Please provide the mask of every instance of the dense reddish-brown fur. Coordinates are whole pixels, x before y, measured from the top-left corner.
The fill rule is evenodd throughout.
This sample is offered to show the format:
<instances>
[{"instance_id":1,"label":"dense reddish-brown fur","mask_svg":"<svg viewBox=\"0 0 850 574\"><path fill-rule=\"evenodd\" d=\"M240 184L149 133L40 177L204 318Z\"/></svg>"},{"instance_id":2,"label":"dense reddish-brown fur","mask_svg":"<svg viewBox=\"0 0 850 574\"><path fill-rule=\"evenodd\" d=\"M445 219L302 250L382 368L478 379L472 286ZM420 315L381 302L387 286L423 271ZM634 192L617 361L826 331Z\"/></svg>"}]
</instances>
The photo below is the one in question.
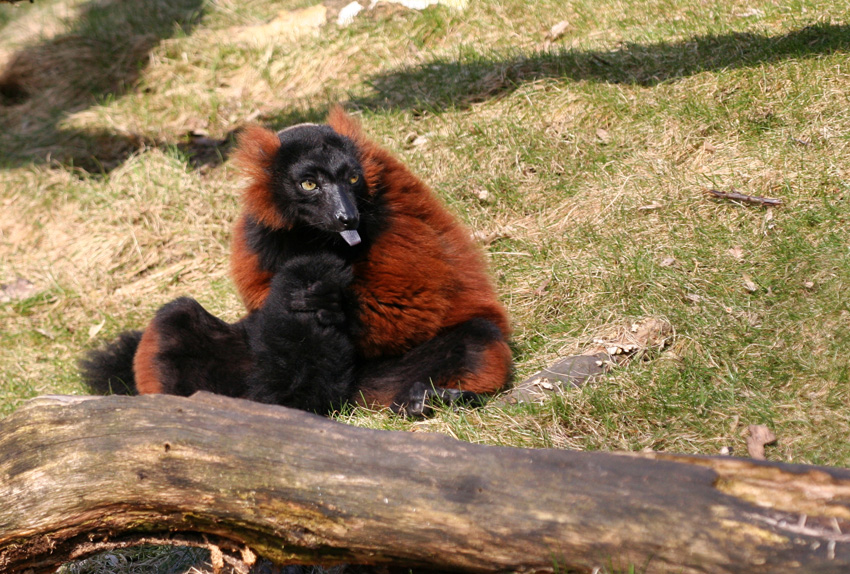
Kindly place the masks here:
<instances>
[{"instance_id":1,"label":"dense reddish-brown fur","mask_svg":"<svg viewBox=\"0 0 850 574\"><path fill-rule=\"evenodd\" d=\"M231 245L231 275L244 304L249 311L253 311L259 308L267 297L273 273L260 269L258 255L250 250L245 239L245 215L238 222L234 229Z\"/></svg>"},{"instance_id":2,"label":"dense reddish-brown fur","mask_svg":"<svg viewBox=\"0 0 850 574\"><path fill-rule=\"evenodd\" d=\"M360 388L353 399L354 403L360 406L370 407L379 406L391 406L396 396L396 389L392 388Z\"/></svg>"},{"instance_id":3,"label":"dense reddish-brown fur","mask_svg":"<svg viewBox=\"0 0 850 574\"><path fill-rule=\"evenodd\" d=\"M285 221L275 207L269 190L271 185L271 162L280 144L278 136L273 132L258 126L250 126L241 133L239 139L239 146L234 156L235 161L250 182L248 186L243 192L243 202L245 211L250 213L260 222L273 229L284 229L289 226L289 222Z\"/></svg>"},{"instance_id":4,"label":"dense reddish-brown fur","mask_svg":"<svg viewBox=\"0 0 850 574\"><path fill-rule=\"evenodd\" d=\"M334 130L356 142L361 154L361 164L370 189L385 188L384 197L392 212L390 228L376 240L365 260L355 265L355 289L363 307L362 320L367 331L359 345L364 356L386 353L387 349L401 351L396 342L402 340L407 347L431 338L437 330L456 325L476 317L492 320L507 338L509 330L507 314L496 298L480 250L473 242L469 233L437 199L431 190L393 156L366 138L357 122L337 107L330 112L328 123ZM413 316L399 317L394 301L408 308L423 308L423 313Z\"/></svg>"},{"instance_id":5,"label":"dense reddish-brown fur","mask_svg":"<svg viewBox=\"0 0 850 574\"><path fill-rule=\"evenodd\" d=\"M442 204L428 187L409 171L400 161L366 137L357 121L335 106L328 118L328 123L336 132L353 140L359 149L361 164L370 194L380 193L390 212L388 228L374 240L366 257L354 263L355 280L352 286L359 301L362 330L355 342L360 356L370 359L399 355L432 338L445 329L475 318L488 319L497 325L506 340L509 334L508 318L492 287L483 257L468 232ZM285 228L287 223L275 219L269 193L268 163L280 142L273 132L255 126L240 137L239 163L249 180L243 199L244 212L275 228ZM233 235L231 266L236 285L249 311L257 310L267 295L271 275L260 269L258 259L246 244L241 219ZM461 381L464 391L493 392L505 385L510 369L510 350L504 341L495 341L485 352L487 359L479 370L460 381L443 381L442 385L456 388ZM367 396L357 402L388 404L393 400L389 393L369 390Z\"/></svg>"},{"instance_id":6,"label":"dense reddish-brown fur","mask_svg":"<svg viewBox=\"0 0 850 574\"><path fill-rule=\"evenodd\" d=\"M156 366L156 357L159 351L159 335L155 326L153 323L145 330L133 360L133 367L135 378L135 383L136 389L139 394L157 394L163 392L163 387Z\"/></svg>"},{"instance_id":7,"label":"dense reddish-brown fur","mask_svg":"<svg viewBox=\"0 0 850 574\"><path fill-rule=\"evenodd\" d=\"M493 381L503 380L512 367L512 355L509 345L502 341L497 341L490 344L482 354L476 369L465 376L462 381L456 381L452 384L445 385L451 387L457 387L462 382L463 390L481 393L493 392Z\"/></svg>"}]
</instances>

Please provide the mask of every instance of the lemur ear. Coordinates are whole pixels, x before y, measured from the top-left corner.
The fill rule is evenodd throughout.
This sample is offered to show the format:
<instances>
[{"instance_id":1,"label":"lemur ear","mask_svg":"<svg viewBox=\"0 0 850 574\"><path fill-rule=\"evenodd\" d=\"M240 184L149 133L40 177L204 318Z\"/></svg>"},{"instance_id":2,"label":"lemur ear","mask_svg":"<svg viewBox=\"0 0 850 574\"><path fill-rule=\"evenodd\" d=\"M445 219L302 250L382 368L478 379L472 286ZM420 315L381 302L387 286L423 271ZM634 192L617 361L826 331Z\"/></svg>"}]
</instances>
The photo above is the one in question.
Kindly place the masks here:
<instances>
[{"instance_id":1,"label":"lemur ear","mask_svg":"<svg viewBox=\"0 0 850 574\"><path fill-rule=\"evenodd\" d=\"M266 226L275 229L286 229L291 225L283 218L273 203L271 187L272 183L272 167L275 156L281 144L278 135L272 131L257 125L252 125L243 130L239 135L237 148L234 154L234 160L244 176L248 179L249 183L244 189L242 198L244 210Z\"/></svg>"},{"instance_id":2,"label":"lemur ear","mask_svg":"<svg viewBox=\"0 0 850 574\"><path fill-rule=\"evenodd\" d=\"M352 140L357 148L365 182L367 195L372 195L382 188L382 182L385 178L392 179L394 175L403 172L405 168L395 159L366 136L359 121L345 112L341 106L337 104L331 107L327 119L327 123L335 132Z\"/></svg>"},{"instance_id":3,"label":"lemur ear","mask_svg":"<svg viewBox=\"0 0 850 574\"><path fill-rule=\"evenodd\" d=\"M259 125L250 125L241 131L238 136L238 146L234 158L244 175L252 179L266 179L270 178L269 170L275 155L280 147L280 141L277 134Z\"/></svg>"},{"instance_id":4,"label":"lemur ear","mask_svg":"<svg viewBox=\"0 0 850 574\"><path fill-rule=\"evenodd\" d=\"M349 138L359 145L363 143L366 138L359 121L347 114L340 105L336 104L330 110L327 119L327 123L339 134Z\"/></svg>"}]
</instances>

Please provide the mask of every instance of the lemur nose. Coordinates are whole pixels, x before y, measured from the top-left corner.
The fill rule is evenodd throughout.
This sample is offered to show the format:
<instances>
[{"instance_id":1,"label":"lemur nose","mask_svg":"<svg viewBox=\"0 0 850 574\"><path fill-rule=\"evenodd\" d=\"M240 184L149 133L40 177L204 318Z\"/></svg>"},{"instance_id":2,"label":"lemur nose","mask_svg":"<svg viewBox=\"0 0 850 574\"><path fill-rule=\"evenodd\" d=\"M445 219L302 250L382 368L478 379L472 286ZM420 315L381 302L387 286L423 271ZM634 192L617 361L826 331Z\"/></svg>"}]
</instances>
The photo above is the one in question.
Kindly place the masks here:
<instances>
[{"instance_id":1,"label":"lemur nose","mask_svg":"<svg viewBox=\"0 0 850 574\"><path fill-rule=\"evenodd\" d=\"M359 217L353 214L345 212L339 212L336 216L337 220L348 229L356 228L359 222Z\"/></svg>"}]
</instances>

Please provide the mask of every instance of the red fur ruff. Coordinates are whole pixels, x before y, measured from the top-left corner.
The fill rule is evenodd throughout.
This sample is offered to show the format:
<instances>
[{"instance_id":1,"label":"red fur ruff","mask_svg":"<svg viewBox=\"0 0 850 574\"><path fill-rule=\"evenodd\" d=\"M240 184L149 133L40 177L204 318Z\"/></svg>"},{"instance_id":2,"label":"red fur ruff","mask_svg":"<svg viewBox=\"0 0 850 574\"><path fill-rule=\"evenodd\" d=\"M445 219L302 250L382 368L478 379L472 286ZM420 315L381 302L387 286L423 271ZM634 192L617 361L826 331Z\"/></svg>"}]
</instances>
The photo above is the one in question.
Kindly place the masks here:
<instances>
[{"instance_id":1,"label":"red fur ruff","mask_svg":"<svg viewBox=\"0 0 850 574\"><path fill-rule=\"evenodd\" d=\"M334 107L327 121L334 130L356 142L367 182L371 190L383 189L384 198L392 213L390 227L376 241L365 260L355 264L355 288L361 303L362 321L366 331L358 344L362 355L370 357L400 353L432 337L441 330L474 318L484 318L493 321L507 338L509 331L507 314L497 299L479 249L473 242L469 233L444 206L431 190L392 155L365 137L358 122L343 112L340 107Z\"/></svg>"}]
</instances>

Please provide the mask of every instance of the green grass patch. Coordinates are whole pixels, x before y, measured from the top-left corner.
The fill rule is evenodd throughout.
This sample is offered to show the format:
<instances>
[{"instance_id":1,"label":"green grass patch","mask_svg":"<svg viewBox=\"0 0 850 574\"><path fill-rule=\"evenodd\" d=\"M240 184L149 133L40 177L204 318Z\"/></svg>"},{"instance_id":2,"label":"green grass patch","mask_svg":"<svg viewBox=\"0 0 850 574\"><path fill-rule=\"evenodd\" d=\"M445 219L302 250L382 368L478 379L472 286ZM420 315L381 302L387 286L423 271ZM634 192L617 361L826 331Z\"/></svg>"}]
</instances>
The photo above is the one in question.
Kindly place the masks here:
<instances>
[{"instance_id":1,"label":"green grass patch","mask_svg":"<svg viewBox=\"0 0 850 574\"><path fill-rule=\"evenodd\" d=\"M41 295L3 306L3 313L19 322L55 318L57 303L67 319L65 366L85 347L122 327L141 327L154 310L173 295L190 293L233 320L241 311L226 274L228 233L237 210L238 181L225 156L200 171L184 145L186 132L197 129L221 137L251 117L275 127L321 119L329 102L346 99L373 135L411 164L487 242L496 282L513 315L519 377L587 343L606 325L652 316L666 317L676 328L675 361L629 367L608 382L574 394L582 409L559 398L569 417L602 416L612 429L674 416L707 444L742 439L699 421L708 411L800 429L797 418L812 419L804 433L817 436L823 416L806 415L807 388L823 388L813 409L835 410L847 370L839 351L846 343L845 313L847 192L846 75L839 74L850 43L846 7L799 3L784 7L655 2L609 10L607 4L477 3L465 15L441 6L422 11L395 9L365 13L348 29L330 23L292 44L235 41L236 31L267 22L282 9L306 8L311 2L253 3L227 10L193 0L168 5L152 0L142 9L87 3L41 6L42 28L25 21L36 8L3 6L2 27L10 32L4 79L19 82L27 97L1 107L5 220L3 281L21 275L40 280ZM713 200L702 193L708 187L783 198L785 206L769 210ZM6 334L6 349L47 346L49 339L21 325ZM70 63L58 85L36 58ZM546 31L562 18L569 23L562 37L547 42ZM643 410L639 417L614 416L626 401ZM103 319L109 325L91 341L81 335ZM587 448L638 447L594 439ZM814 456L808 449L793 447L781 456ZM616 388L626 385L631 395L618 402ZM645 25L649 13L664 13L666 18ZM793 415L786 412L795 395L801 400ZM54 295L57 284L75 296Z\"/></svg>"},{"instance_id":2,"label":"green grass patch","mask_svg":"<svg viewBox=\"0 0 850 574\"><path fill-rule=\"evenodd\" d=\"M443 432L467 441L535 448L658 450L716 455L725 446L744 456L747 425L768 424L780 439L767 453L772 460L849 466L850 261L846 231L850 217L850 9L845 2L613 2L471 2L465 14L440 6L421 11L385 7L363 13L346 29L331 21L312 33L271 36L254 33L282 11L308 7L312 1L226 3L197 0L94 3L74 0L0 7L0 285L22 276L37 285L33 297L0 304L0 415L39 393L84 392L74 364L81 353L126 329L143 327L159 306L180 295L191 295L220 317L235 321L243 311L228 277L229 233L238 210L239 178L225 152L200 162L187 144L190 131L224 139L252 120L276 129L298 122L321 121L330 103L341 101L361 119L369 133L419 173L482 239L500 296L512 314L518 378L587 347L608 328L649 317L665 318L676 331L669 349L540 405L440 412L426 421L407 421L383 412L355 410L338 417L348 424L415 432ZM712 199L707 188L783 199L781 207L768 208ZM545 35L560 20L568 23L561 37Z\"/></svg>"}]
</instances>

